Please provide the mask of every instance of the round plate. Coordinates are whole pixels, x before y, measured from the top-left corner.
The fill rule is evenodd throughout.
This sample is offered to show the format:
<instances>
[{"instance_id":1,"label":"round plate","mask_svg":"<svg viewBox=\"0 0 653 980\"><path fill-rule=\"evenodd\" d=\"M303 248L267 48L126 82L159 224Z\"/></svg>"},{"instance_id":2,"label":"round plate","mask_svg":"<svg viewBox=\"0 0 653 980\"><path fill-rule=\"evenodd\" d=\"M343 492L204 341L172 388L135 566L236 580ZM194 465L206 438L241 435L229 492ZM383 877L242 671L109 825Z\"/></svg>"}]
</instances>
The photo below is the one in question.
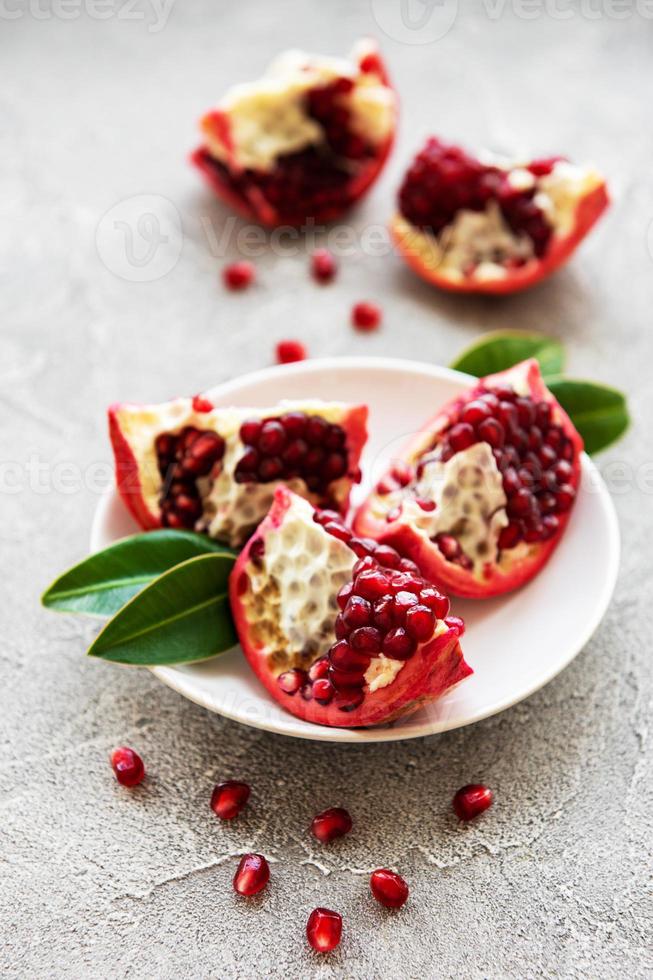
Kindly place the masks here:
<instances>
[{"instance_id":1,"label":"round plate","mask_svg":"<svg viewBox=\"0 0 653 980\"><path fill-rule=\"evenodd\" d=\"M332 728L307 723L282 710L269 696L249 667L239 648L202 664L153 668L153 673L166 684L198 704L234 720L277 733L318 740L359 743L420 737L470 724L517 703L547 683L573 659L591 637L609 604L617 575L619 559L619 533L613 505L601 477L590 459L584 455L579 496L564 537L549 563L535 579L516 593L486 601L453 600L452 611L464 618L467 628L463 643L465 657L476 673L435 703L404 719L384 727L355 730ZM370 437L363 459L364 482L354 493L354 505L360 501L385 469L385 464L442 404L468 386L472 379L461 373L431 365L394 359L342 358L307 361L245 375L208 393L216 405L270 406L282 399L316 398L368 403L370 411ZM114 490L101 500L92 527L91 550L97 550L119 538L139 530Z\"/></svg>"}]
</instances>

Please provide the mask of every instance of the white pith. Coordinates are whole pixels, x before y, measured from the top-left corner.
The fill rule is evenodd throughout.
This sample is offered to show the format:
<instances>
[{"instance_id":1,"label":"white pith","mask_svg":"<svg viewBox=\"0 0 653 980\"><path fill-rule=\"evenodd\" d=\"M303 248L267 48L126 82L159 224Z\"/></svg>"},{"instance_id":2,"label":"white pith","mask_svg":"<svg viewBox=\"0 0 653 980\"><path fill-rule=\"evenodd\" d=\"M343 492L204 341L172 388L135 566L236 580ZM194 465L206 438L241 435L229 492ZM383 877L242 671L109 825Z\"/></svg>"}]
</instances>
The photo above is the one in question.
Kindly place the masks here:
<instances>
[{"instance_id":1,"label":"white pith","mask_svg":"<svg viewBox=\"0 0 653 980\"><path fill-rule=\"evenodd\" d=\"M496 201L489 201L484 211L459 210L452 223L435 236L416 227L399 214L394 219L395 229L425 266L455 281L475 280L480 282L504 278L512 271L504 263L536 260L531 239L524 235L515 235L503 217ZM544 213L553 230L553 238L565 237L573 231L578 202L604 182L601 176L593 167L581 167L565 161L557 161L549 175L536 178L521 164L505 165L510 183L522 190L535 186L534 202Z\"/></svg>"},{"instance_id":2,"label":"white pith","mask_svg":"<svg viewBox=\"0 0 653 980\"><path fill-rule=\"evenodd\" d=\"M177 434L186 426L218 432L225 441L225 450L217 479L212 475L198 479L197 484L202 499L203 511L195 529L234 547L242 545L269 510L275 490L284 480L261 484L237 483L234 478L235 467L245 448L238 433L242 422L251 418L277 417L291 411L302 411L320 416L330 423L341 424L352 408L344 402L303 401L283 401L270 409L221 407L202 413L194 411L192 398L179 398L167 403L143 406L121 405L116 414L121 432L130 444L136 463L141 495L149 512L156 517L160 511L160 499L163 483L159 470L155 446L156 437L162 433ZM338 504L345 499L349 491L351 480L346 475L328 485L330 494ZM317 504L320 498L310 492L302 478L285 483L295 492Z\"/></svg>"},{"instance_id":3,"label":"white pith","mask_svg":"<svg viewBox=\"0 0 653 980\"><path fill-rule=\"evenodd\" d=\"M375 72L360 72L357 60L375 48L363 42L353 51L351 59L340 59L309 54L296 50L286 51L274 60L262 78L254 82L236 85L227 92L217 108L228 115L232 148L225 146L208 120L204 122L203 127L209 152L217 159L235 166L260 170L271 170L278 156L299 151L325 141L321 125L306 114L305 97L309 89L327 84L341 77L354 81L354 89L342 98L342 104L351 111L351 129L377 147L393 133L396 115L396 99L392 91Z\"/></svg>"},{"instance_id":4,"label":"white pith","mask_svg":"<svg viewBox=\"0 0 653 980\"><path fill-rule=\"evenodd\" d=\"M388 658L381 654L377 657L372 658L370 665L365 673L364 677L370 693L383 688L394 682L397 676L405 664L405 662Z\"/></svg>"}]
</instances>

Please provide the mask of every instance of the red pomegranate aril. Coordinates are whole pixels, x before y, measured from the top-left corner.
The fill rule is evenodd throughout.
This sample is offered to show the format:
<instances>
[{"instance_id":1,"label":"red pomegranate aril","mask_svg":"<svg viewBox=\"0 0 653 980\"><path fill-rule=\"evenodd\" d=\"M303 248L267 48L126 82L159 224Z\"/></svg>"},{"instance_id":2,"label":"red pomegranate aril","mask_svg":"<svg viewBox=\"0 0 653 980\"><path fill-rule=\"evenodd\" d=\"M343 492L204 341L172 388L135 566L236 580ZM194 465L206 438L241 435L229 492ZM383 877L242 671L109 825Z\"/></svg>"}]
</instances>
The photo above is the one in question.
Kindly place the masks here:
<instances>
[{"instance_id":1,"label":"red pomegranate aril","mask_svg":"<svg viewBox=\"0 0 653 980\"><path fill-rule=\"evenodd\" d=\"M386 594L388 585L386 576L379 570L371 569L363 571L356 576L354 587L357 594L368 600L373 601L380 598Z\"/></svg>"},{"instance_id":2,"label":"red pomegranate aril","mask_svg":"<svg viewBox=\"0 0 653 980\"><path fill-rule=\"evenodd\" d=\"M509 522L509 524L501 530L498 540L498 545L499 549L508 549L514 547L522 538L522 530L519 522Z\"/></svg>"},{"instance_id":3,"label":"red pomegranate aril","mask_svg":"<svg viewBox=\"0 0 653 980\"><path fill-rule=\"evenodd\" d=\"M405 616L405 626L406 630L413 638L419 642L425 642L431 636L435 626L435 616L431 609L424 605L418 604L408 609Z\"/></svg>"},{"instance_id":4,"label":"red pomegranate aril","mask_svg":"<svg viewBox=\"0 0 653 980\"><path fill-rule=\"evenodd\" d=\"M396 625L404 625L407 613L411 607L417 605L419 600L417 596L414 592L402 590L396 593L393 602L393 617Z\"/></svg>"},{"instance_id":5,"label":"red pomegranate aril","mask_svg":"<svg viewBox=\"0 0 653 980\"><path fill-rule=\"evenodd\" d=\"M396 550L390 546L381 544L374 550L374 558L384 567L395 569L399 568L401 560L400 556Z\"/></svg>"},{"instance_id":6,"label":"red pomegranate aril","mask_svg":"<svg viewBox=\"0 0 653 980\"><path fill-rule=\"evenodd\" d=\"M353 593L353 581L349 581L342 586L337 595L337 603L340 609L343 611Z\"/></svg>"},{"instance_id":7,"label":"red pomegranate aril","mask_svg":"<svg viewBox=\"0 0 653 980\"><path fill-rule=\"evenodd\" d=\"M347 543L352 538L352 531L340 522L329 522L324 525L324 529L333 536Z\"/></svg>"},{"instance_id":8,"label":"red pomegranate aril","mask_svg":"<svg viewBox=\"0 0 653 980\"><path fill-rule=\"evenodd\" d=\"M338 946L341 940L342 930L342 918L339 913L330 910L319 906L310 913L306 928L306 933L308 941L312 948L318 952L323 953L330 952Z\"/></svg>"},{"instance_id":9,"label":"red pomegranate aril","mask_svg":"<svg viewBox=\"0 0 653 980\"><path fill-rule=\"evenodd\" d=\"M239 432L240 437L243 443L252 446L256 446L262 430L262 422L256 418L242 423Z\"/></svg>"},{"instance_id":10,"label":"red pomegranate aril","mask_svg":"<svg viewBox=\"0 0 653 980\"><path fill-rule=\"evenodd\" d=\"M405 880L398 874L388 869L381 868L374 871L370 878L370 888L375 899L386 908L399 908L403 906L409 897L409 888Z\"/></svg>"},{"instance_id":11,"label":"red pomegranate aril","mask_svg":"<svg viewBox=\"0 0 653 980\"><path fill-rule=\"evenodd\" d=\"M346 473L347 467L347 461L343 454L339 452L332 452L327 456L322 468L322 472L325 479L329 482L340 478Z\"/></svg>"},{"instance_id":12,"label":"red pomegranate aril","mask_svg":"<svg viewBox=\"0 0 653 980\"><path fill-rule=\"evenodd\" d=\"M286 434L283 427L279 421L275 420L268 420L263 424L258 441L258 447L261 453L275 455L279 454L286 444Z\"/></svg>"},{"instance_id":13,"label":"red pomegranate aril","mask_svg":"<svg viewBox=\"0 0 653 980\"><path fill-rule=\"evenodd\" d=\"M362 652L372 654L380 652L382 643L382 636L379 630L372 626L364 626L352 631L349 636L348 641L352 649L358 652Z\"/></svg>"},{"instance_id":14,"label":"red pomegranate aril","mask_svg":"<svg viewBox=\"0 0 653 980\"><path fill-rule=\"evenodd\" d=\"M277 682L282 690L289 695L294 695L303 685L306 681L307 676L305 671L296 668L290 670L282 673L277 678Z\"/></svg>"},{"instance_id":15,"label":"red pomegranate aril","mask_svg":"<svg viewBox=\"0 0 653 980\"><path fill-rule=\"evenodd\" d=\"M476 441L474 430L471 425L464 423L458 423L452 427L448 434L448 438L452 449L456 452L462 451L470 447Z\"/></svg>"},{"instance_id":16,"label":"red pomegranate aril","mask_svg":"<svg viewBox=\"0 0 653 980\"><path fill-rule=\"evenodd\" d=\"M311 830L314 836L322 843L328 843L336 839L344 836L351 831L353 825L351 817L346 809L339 807L332 807L316 815L313 819L311 825Z\"/></svg>"},{"instance_id":17,"label":"red pomegranate aril","mask_svg":"<svg viewBox=\"0 0 653 980\"><path fill-rule=\"evenodd\" d=\"M302 438L297 438L290 442L283 451L282 458L287 465L292 467L301 465L307 455L308 449L307 443Z\"/></svg>"},{"instance_id":18,"label":"red pomegranate aril","mask_svg":"<svg viewBox=\"0 0 653 980\"><path fill-rule=\"evenodd\" d=\"M558 532L560 523L558 517L554 514L550 514L543 517L542 522L543 531L545 540L549 539Z\"/></svg>"},{"instance_id":19,"label":"red pomegranate aril","mask_svg":"<svg viewBox=\"0 0 653 980\"><path fill-rule=\"evenodd\" d=\"M327 658L331 665L340 671L363 675L368 668L370 661L370 655L363 650L357 650L351 647L348 641L343 639L338 641L332 645ZM348 680L348 684L353 683Z\"/></svg>"},{"instance_id":20,"label":"red pomegranate aril","mask_svg":"<svg viewBox=\"0 0 653 980\"><path fill-rule=\"evenodd\" d=\"M570 509L574 501L576 493L574 487L568 484L562 484L555 493L556 502L558 510L564 512Z\"/></svg>"},{"instance_id":21,"label":"red pomegranate aril","mask_svg":"<svg viewBox=\"0 0 653 980\"><path fill-rule=\"evenodd\" d=\"M345 639L349 634L350 630L343 618L342 614L337 614L334 624L334 631L337 640Z\"/></svg>"},{"instance_id":22,"label":"red pomegranate aril","mask_svg":"<svg viewBox=\"0 0 653 980\"><path fill-rule=\"evenodd\" d=\"M132 749L124 745L113 750L110 756L110 762L117 780L122 785L129 787L133 787L141 783L145 775L145 768L141 757Z\"/></svg>"},{"instance_id":23,"label":"red pomegranate aril","mask_svg":"<svg viewBox=\"0 0 653 980\"><path fill-rule=\"evenodd\" d=\"M509 498L507 508L509 515L513 515L519 517L525 517L532 513L535 505L535 501L533 495L529 490L522 488Z\"/></svg>"},{"instance_id":24,"label":"red pomegranate aril","mask_svg":"<svg viewBox=\"0 0 653 980\"><path fill-rule=\"evenodd\" d=\"M250 262L244 261L238 261L226 266L223 270L223 279L226 286L232 290L240 290L244 289L250 285L254 278L255 272L254 266Z\"/></svg>"},{"instance_id":25,"label":"red pomegranate aril","mask_svg":"<svg viewBox=\"0 0 653 980\"><path fill-rule=\"evenodd\" d=\"M250 853L242 856L233 880L233 887L238 894L249 897L257 894L263 890L269 881L270 875L269 865L265 857L255 853Z\"/></svg>"},{"instance_id":26,"label":"red pomegranate aril","mask_svg":"<svg viewBox=\"0 0 653 980\"><path fill-rule=\"evenodd\" d=\"M364 674L367 667L363 671L356 673L349 670L341 670L335 666L331 665L328 672L328 679L334 689L334 695L345 694L354 689L359 692L363 687L365 682L364 678ZM370 658L368 654L367 659L367 664L369 667Z\"/></svg>"},{"instance_id":27,"label":"red pomegranate aril","mask_svg":"<svg viewBox=\"0 0 653 980\"><path fill-rule=\"evenodd\" d=\"M449 599L431 586L421 590L419 594L419 601L433 612L437 619L444 619L447 615L449 611L450 605Z\"/></svg>"},{"instance_id":28,"label":"red pomegranate aril","mask_svg":"<svg viewBox=\"0 0 653 980\"><path fill-rule=\"evenodd\" d=\"M490 444L493 448L499 448L504 444L505 438L505 431L500 422L493 418L489 418L480 423L476 431L479 439Z\"/></svg>"},{"instance_id":29,"label":"red pomegranate aril","mask_svg":"<svg viewBox=\"0 0 653 980\"><path fill-rule=\"evenodd\" d=\"M535 406L530 398L519 397L515 400L515 404L517 411L520 425L527 429L534 424L536 413Z\"/></svg>"},{"instance_id":30,"label":"red pomegranate aril","mask_svg":"<svg viewBox=\"0 0 653 980\"><path fill-rule=\"evenodd\" d=\"M377 305L370 302L360 302L355 304L352 310L352 324L357 329L365 332L375 330L379 325L381 321L381 310Z\"/></svg>"},{"instance_id":31,"label":"red pomegranate aril","mask_svg":"<svg viewBox=\"0 0 653 980\"><path fill-rule=\"evenodd\" d=\"M431 512L435 510L437 505L435 501L423 499L424 498L416 498L415 501L418 506L425 512Z\"/></svg>"},{"instance_id":32,"label":"red pomegranate aril","mask_svg":"<svg viewBox=\"0 0 653 980\"><path fill-rule=\"evenodd\" d=\"M394 614L394 597L388 596L382 598L375 603L374 610L374 621L376 626L383 630L387 631L395 625Z\"/></svg>"},{"instance_id":33,"label":"red pomegranate aril","mask_svg":"<svg viewBox=\"0 0 653 980\"><path fill-rule=\"evenodd\" d=\"M424 581L419 572L417 566L413 566L415 570L398 571L391 576L390 585L392 590L395 595L404 591L411 592L415 594L419 593L424 585ZM404 568L403 559L400 567Z\"/></svg>"},{"instance_id":34,"label":"red pomegranate aril","mask_svg":"<svg viewBox=\"0 0 653 980\"><path fill-rule=\"evenodd\" d=\"M333 684L326 678L321 678L313 683L313 689L312 693L315 700L319 703L325 705L331 701L335 692Z\"/></svg>"},{"instance_id":35,"label":"red pomegranate aril","mask_svg":"<svg viewBox=\"0 0 653 980\"><path fill-rule=\"evenodd\" d=\"M283 465L280 457L266 457L260 463L258 469L258 476L262 482L269 482L280 478L283 472Z\"/></svg>"},{"instance_id":36,"label":"red pomegranate aril","mask_svg":"<svg viewBox=\"0 0 653 980\"><path fill-rule=\"evenodd\" d=\"M573 469L571 465L567 460L561 459L553 466L553 473L557 481L561 484L566 483L571 479L573 473Z\"/></svg>"},{"instance_id":37,"label":"red pomegranate aril","mask_svg":"<svg viewBox=\"0 0 653 980\"><path fill-rule=\"evenodd\" d=\"M193 411L204 414L212 411L214 407L212 403L206 398L200 395L195 395L192 400L192 405Z\"/></svg>"},{"instance_id":38,"label":"red pomegranate aril","mask_svg":"<svg viewBox=\"0 0 653 980\"><path fill-rule=\"evenodd\" d=\"M284 364L302 361L308 357L308 352L304 344L299 341L289 339L278 342L275 351L276 359L279 364Z\"/></svg>"},{"instance_id":39,"label":"red pomegranate aril","mask_svg":"<svg viewBox=\"0 0 653 980\"><path fill-rule=\"evenodd\" d=\"M248 802L251 791L249 785L239 781L229 780L216 785L212 792L210 803L211 809L220 819L231 820L239 814Z\"/></svg>"},{"instance_id":40,"label":"red pomegranate aril","mask_svg":"<svg viewBox=\"0 0 653 980\"><path fill-rule=\"evenodd\" d=\"M357 628L369 625L372 620L372 607L369 601L357 595L352 595L343 611L343 618L348 627L353 630Z\"/></svg>"},{"instance_id":41,"label":"red pomegranate aril","mask_svg":"<svg viewBox=\"0 0 653 980\"><path fill-rule=\"evenodd\" d=\"M519 422L517 409L513 403L505 401L500 401L497 410L498 420L503 424L506 429L510 432L514 430L518 427Z\"/></svg>"},{"instance_id":42,"label":"red pomegranate aril","mask_svg":"<svg viewBox=\"0 0 653 980\"><path fill-rule=\"evenodd\" d=\"M329 429L329 424L322 418L318 416L312 416L307 418L305 430L305 437L311 445L317 445L323 442Z\"/></svg>"},{"instance_id":43,"label":"red pomegranate aril","mask_svg":"<svg viewBox=\"0 0 653 980\"><path fill-rule=\"evenodd\" d=\"M469 424L470 426L474 427L489 417L491 413L490 407L484 402L480 400L472 400L465 405L462 410L460 416L460 422Z\"/></svg>"},{"instance_id":44,"label":"red pomegranate aril","mask_svg":"<svg viewBox=\"0 0 653 980\"><path fill-rule=\"evenodd\" d=\"M311 255L311 271L314 278L321 283L326 283L332 281L337 271L337 264L335 259L331 252L326 249L318 249Z\"/></svg>"},{"instance_id":45,"label":"red pomegranate aril","mask_svg":"<svg viewBox=\"0 0 653 980\"><path fill-rule=\"evenodd\" d=\"M396 627L388 632L384 637L382 649L383 654L391 659L406 660L415 652L416 646L414 639L409 635L403 627Z\"/></svg>"},{"instance_id":46,"label":"red pomegranate aril","mask_svg":"<svg viewBox=\"0 0 653 980\"><path fill-rule=\"evenodd\" d=\"M308 674L309 680L312 682L326 677L329 669L329 659L326 657L322 657L313 662L313 663L309 669Z\"/></svg>"},{"instance_id":47,"label":"red pomegranate aril","mask_svg":"<svg viewBox=\"0 0 653 980\"><path fill-rule=\"evenodd\" d=\"M447 534L438 534L435 539L435 542L446 559L451 561L459 556L461 552L461 547L457 540L453 535Z\"/></svg>"},{"instance_id":48,"label":"red pomegranate aril","mask_svg":"<svg viewBox=\"0 0 653 980\"><path fill-rule=\"evenodd\" d=\"M452 805L455 813L461 821L468 821L478 816L492 805L493 799L492 791L487 786L480 784L469 784L459 789L453 798Z\"/></svg>"},{"instance_id":49,"label":"red pomegranate aril","mask_svg":"<svg viewBox=\"0 0 653 980\"><path fill-rule=\"evenodd\" d=\"M288 412L279 419L289 439L300 438L304 436L307 423L307 416L302 412Z\"/></svg>"},{"instance_id":50,"label":"red pomegranate aril","mask_svg":"<svg viewBox=\"0 0 653 980\"><path fill-rule=\"evenodd\" d=\"M449 615L446 616L444 621L446 625L450 629L452 629L462 636L464 632L465 627L464 622L461 618L456 616Z\"/></svg>"},{"instance_id":51,"label":"red pomegranate aril","mask_svg":"<svg viewBox=\"0 0 653 980\"><path fill-rule=\"evenodd\" d=\"M372 554L376 552L377 544L373 539L367 538L352 537L350 543L350 547L361 560L369 558ZM358 575L364 568L371 568L376 567L376 560L371 560L364 565L359 561L354 567L353 572L354 576Z\"/></svg>"}]
</instances>

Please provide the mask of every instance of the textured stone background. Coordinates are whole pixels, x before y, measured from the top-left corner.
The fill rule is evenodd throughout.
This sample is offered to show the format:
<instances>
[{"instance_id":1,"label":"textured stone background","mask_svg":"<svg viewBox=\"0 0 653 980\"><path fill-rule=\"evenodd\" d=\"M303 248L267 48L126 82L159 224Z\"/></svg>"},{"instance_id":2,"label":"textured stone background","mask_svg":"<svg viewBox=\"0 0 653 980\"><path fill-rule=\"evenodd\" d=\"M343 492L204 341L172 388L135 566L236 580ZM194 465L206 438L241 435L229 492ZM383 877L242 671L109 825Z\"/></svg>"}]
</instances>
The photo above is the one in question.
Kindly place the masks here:
<instances>
[{"instance_id":1,"label":"textured stone background","mask_svg":"<svg viewBox=\"0 0 653 980\"><path fill-rule=\"evenodd\" d=\"M465 5L444 37L422 45L413 29L397 38L395 2L176 2L165 25L152 5L98 8L105 19L80 14L80 6L37 7L26 2L2 8L2 266L0 386L3 477L0 563L3 583L0 706L0 972L5 977L646 977L653 973L645 948L650 937L651 797L650 699L651 573L651 313L653 257L650 112L652 20L637 12L617 20L609 3L526 7L512 3ZM54 574L83 555L108 458L103 410L112 399L157 399L205 387L271 361L272 342L289 334L305 337L313 354L389 354L445 363L481 331L508 325L544 329L565 339L573 372L610 381L629 391L636 424L627 438L599 461L615 493L624 539L623 565L615 600L596 636L563 675L525 703L470 729L403 744L344 747L293 741L230 724L184 700L148 675L83 660L92 625L38 610L38 593ZM386 219L401 168L427 131L510 151L524 146L596 161L611 176L616 205L568 270L535 291L499 302L447 297L414 280L396 258L357 254L344 264L339 284L319 292L307 278L305 258L265 253L258 287L240 298L225 296L217 278L224 255L236 255L236 223L221 242L226 216L184 161L196 140L195 119L230 82L253 77L276 50L291 44L337 53L362 33L375 33L382 41L403 100L401 135L390 167L352 223L356 230ZM153 261L175 266L149 283L121 278L120 254L103 263L97 253L115 246L113 206L138 215L140 195L161 195L175 204L184 230L178 262L174 235ZM274 859L274 885L260 901L235 902L230 886L237 853L255 847ZM302 940L305 917L316 903L342 910L346 934L339 953L319 962ZM212 820L206 801L215 778L243 776L255 789L248 815L231 828ZM380 863L399 866L412 886L410 905L399 915L386 914L369 899L365 874ZM357 833L326 851L314 848L303 827L318 807L344 802L356 817ZM449 810L450 795L462 782L483 778L495 788L498 804L477 826L458 827ZM106 752L119 741L139 747L150 769L147 783L131 794L113 782ZM365 295L381 300L387 315L382 332L356 337L346 324L350 302Z\"/></svg>"}]
</instances>

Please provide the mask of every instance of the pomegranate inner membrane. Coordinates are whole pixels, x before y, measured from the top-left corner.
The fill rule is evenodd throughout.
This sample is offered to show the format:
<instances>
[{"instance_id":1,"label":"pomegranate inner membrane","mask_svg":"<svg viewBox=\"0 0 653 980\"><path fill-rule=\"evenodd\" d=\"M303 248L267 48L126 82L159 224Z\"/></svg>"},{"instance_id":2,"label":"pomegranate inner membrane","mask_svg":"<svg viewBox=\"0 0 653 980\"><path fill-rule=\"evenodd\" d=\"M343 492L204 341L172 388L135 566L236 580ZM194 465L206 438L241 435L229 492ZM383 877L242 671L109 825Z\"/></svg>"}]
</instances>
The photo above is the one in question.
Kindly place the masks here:
<instances>
[{"instance_id":1,"label":"pomegranate inner membrane","mask_svg":"<svg viewBox=\"0 0 653 980\"><path fill-rule=\"evenodd\" d=\"M415 159L404 179L399 195L400 213L410 224L437 237L446 229L449 241L442 240L443 246L456 248L456 236L466 235L462 227L456 231L451 227L464 212L484 212L485 230L477 218L468 230L477 240L474 246L477 252L472 264L484 261L513 266L523 265L534 256L540 258L546 253L553 230L547 216L538 204L538 179L550 175L558 158L538 161L512 170L480 162L457 146L447 145L432 137Z\"/></svg>"},{"instance_id":2,"label":"pomegranate inner membrane","mask_svg":"<svg viewBox=\"0 0 653 980\"><path fill-rule=\"evenodd\" d=\"M448 599L422 577L416 565L389 546L354 537L337 513L326 510L313 512L305 501L296 501L285 517L282 527L253 542L247 574L243 579L241 594L256 622L252 629L252 641L261 645L282 691L290 697L298 697L347 712L357 709L369 694L392 683L420 646L447 631Z\"/></svg>"},{"instance_id":3,"label":"pomegranate inner membrane","mask_svg":"<svg viewBox=\"0 0 653 980\"><path fill-rule=\"evenodd\" d=\"M529 544L546 541L558 532L561 515L571 508L576 494L574 446L556 420L555 407L550 402L519 394L509 385L489 388L479 385L468 399L460 403L445 428L438 432L430 447L415 460L412 468L404 465L377 484L376 493L389 498L388 522L398 517L404 504L414 500L420 524L434 532L431 537L447 560L469 570L478 561L493 560L489 545L490 529L494 526L498 551L508 550L524 542ZM468 546L472 509L476 501L483 515L487 535ZM434 500L429 478L433 470L444 470L455 479L447 479L439 499ZM452 523L449 514L456 514Z\"/></svg>"},{"instance_id":4,"label":"pomegranate inner membrane","mask_svg":"<svg viewBox=\"0 0 653 980\"><path fill-rule=\"evenodd\" d=\"M192 529L202 514L203 506L197 483L199 477L207 476L222 459L225 451L225 441L218 433L187 426L178 434L162 433L156 438L155 447L159 472L163 481L163 485L160 503L162 515L162 523L164 527Z\"/></svg>"}]
</instances>

